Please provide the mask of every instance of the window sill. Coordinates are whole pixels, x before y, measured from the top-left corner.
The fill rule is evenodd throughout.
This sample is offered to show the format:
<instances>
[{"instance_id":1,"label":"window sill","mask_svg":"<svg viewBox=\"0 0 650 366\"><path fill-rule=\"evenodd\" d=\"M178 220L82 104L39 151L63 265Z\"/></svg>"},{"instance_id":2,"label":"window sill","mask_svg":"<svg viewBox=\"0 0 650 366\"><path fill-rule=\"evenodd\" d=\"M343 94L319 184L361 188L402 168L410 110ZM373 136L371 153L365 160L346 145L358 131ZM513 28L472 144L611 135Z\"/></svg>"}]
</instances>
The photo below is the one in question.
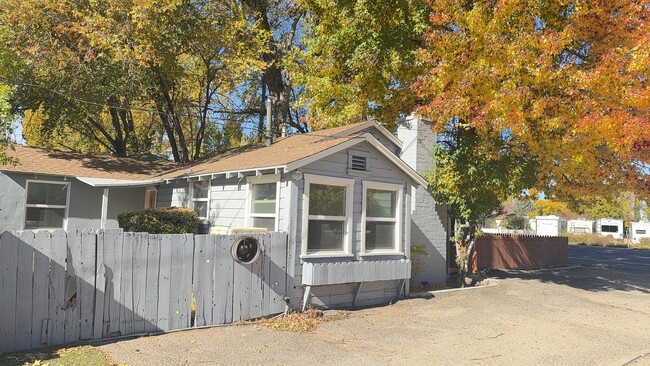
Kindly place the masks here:
<instances>
[{"instance_id":1,"label":"window sill","mask_svg":"<svg viewBox=\"0 0 650 366\"><path fill-rule=\"evenodd\" d=\"M405 256L404 252L389 251L385 251L383 252L367 252L358 254L362 257L379 256Z\"/></svg>"},{"instance_id":2,"label":"window sill","mask_svg":"<svg viewBox=\"0 0 650 366\"><path fill-rule=\"evenodd\" d=\"M328 258L352 258L355 256L354 255L350 253L346 253L337 252L333 253L317 253L302 255L300 255L300 259L309 259Z\"/></svg>"}]
</instances>

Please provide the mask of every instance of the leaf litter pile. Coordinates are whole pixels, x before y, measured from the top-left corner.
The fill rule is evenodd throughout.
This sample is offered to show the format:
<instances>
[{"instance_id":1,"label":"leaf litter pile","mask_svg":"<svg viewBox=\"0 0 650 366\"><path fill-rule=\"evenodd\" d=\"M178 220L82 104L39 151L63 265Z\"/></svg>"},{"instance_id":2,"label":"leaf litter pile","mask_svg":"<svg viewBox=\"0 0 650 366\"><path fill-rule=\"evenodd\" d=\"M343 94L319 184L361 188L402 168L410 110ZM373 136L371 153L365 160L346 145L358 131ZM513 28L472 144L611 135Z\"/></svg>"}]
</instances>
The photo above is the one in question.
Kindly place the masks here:
<instances>
[{"instance_id":1,"label":"leaf litter pile","mask_svg":"<svg viewBox=\"0 0 650 366\"><path fill-rule=\"evenodd\" d=\"M339 311L326 315L323 311L315 309L308 309L303 312L291 312L287 314L282 314L276 317L266 318L256 320L256 323L267 327L274 330L295 332L300 333L312 332L321 322L343 319L348 317L350 313L346 311Z\"/></svg>"}]
</instances>

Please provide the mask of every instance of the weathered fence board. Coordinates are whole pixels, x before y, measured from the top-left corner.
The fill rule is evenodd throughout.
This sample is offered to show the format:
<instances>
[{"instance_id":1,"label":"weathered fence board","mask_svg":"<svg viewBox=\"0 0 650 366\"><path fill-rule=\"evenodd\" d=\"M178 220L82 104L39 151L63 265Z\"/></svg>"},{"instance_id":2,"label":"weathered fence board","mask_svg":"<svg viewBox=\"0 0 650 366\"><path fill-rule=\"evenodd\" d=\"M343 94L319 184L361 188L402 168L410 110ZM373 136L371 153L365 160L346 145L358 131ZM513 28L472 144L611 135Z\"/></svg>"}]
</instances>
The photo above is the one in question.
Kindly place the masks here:
<instances>
[{"instance_id":1,"label":"weathered fence board","mask_svg":"<svg viewBox=\"0 0 650 366\"><path fill-rule=\"evenodd\" d=\"M82 236L80 231L76 230L67 232L67 240L66 277L65 284L64 313L65 322L64 325L64 343L74 342L79 340L80 309L77 305L77 293L80 286L80 278L76 275L80 265L81 247Z\"/></svg>"},{"instance_id":2,"label":"weathered fence board","mask_svg":"<svg viewBox=\"0 0 650 366\"><path fill-rule=\"evenodd\" d=\"M13 349L16 335L16 325L15 321L17 301L16 295L18 262L17 263L19 241L13 233L5 232L0 239L3 244L0 248L0 297L3 301L0 301L0 349Z\"/></svg>"},{"instance_id":3,"label":"weathered fence board","mask_svg":"<svg viewBox=\"0 0 650 366\"><path fill-rule=\"evenodd\" d=\"M53 232L51 239L50 254L50 259L49 307L48 316L51 321L51 327L48 327L48 335L51 335L51 345L60 345L65 343L64 331L66 299L65 300L66 264L65 262L67 253L67 235L65 231L59 230Z\"/></svg>"},{"instance_id":4,"label":"weathered fence board","mask_svg":"<svg viewBox=\"0 0 650 366\"><path fill-rule=\"evenodd\" d=\"M18 265L17 272L17 280L16 285L17 289L16 320L16 332L15 347L21 349L30 348L32 341L31 337L32 323L32 296L31 291L24 291L33 287L33 260L34 252L33 248L34 232L24 232L19 235L19 241L28 245L19 245L17 260Z\"/></svg>"},{"instance_id":5,"label":"weathered fence board","mask_svg":"<svg viewBox=\"0 0 650 366\"><path fill-rule=\"evenodd\" d=\"M115 230L94 230L72 231L6 232L0 236L0 352L31 349L49 345L57 345L85 340L186 328L193 326L215 325L283 312L287 286L287 235L281 233L255 234L262 251L258 261L246 265L233 261L230 249L237 236L152 235L145 233L127 233ZM192 299L195 303L195 314L192 313Z\"/></svg>"},{"instance_id":6,"label":"weathered fence board","mask_svg":"<svg viewBox=\"0 0 650 366\"><path fill-rule=\"evenodd\" d=\"M42 346L48 344L48 339L46 326L48 321L49 272L50 260L49 252L50 248L50 233L46 231L36 232L34 241L31 246L34 248L34 260L33 287L32 291L33 297L32 302L36 305L40 304L40 306L33 306L32 311L32 343L31 348L37 348ZM0 245L4 245L3 241L0 237ZM93 257L94 255L94 247L93 249ZM24 245L31 245L27 243Z\"/></svg>"},{"instance_id":7,"label":"weathered fence board","mask_svg":"<svg viewBox=\"0 0 650 366\"><path fill-rule=\"evenodd\" d=\"M92 326L93 322L95 285L95 270L96 266L95 259L95 253L96 233L91 229L85 229L82 233L82 239L79 268L80 269L77 273L79 286L77 295L78 303L80 310L80 340L92 339Z\"/></svg>"},{"instance_id":8,"label":"weathered fence board","mask_svg":"<svg viewBox=\"0 0 650 366\"><path fill-rule=\"evenodd\" d=\"M145 301L145 332L150 333L158 331L157 324L157 313L159 277L160 251L160 235L150 235L148 239L147 254L146 280Z\"/></svg>"},{"instance_id":9,"label":"weathered fence board","mask_svg":"<svg viewBox=\"0 0 650 366\"><path fill-rule=\"evenodd\" d=\"M159 291L158 314L158 318L156 324L158 329L162 331L166 331L171 329L170 316L171 309L170 304L172 257L172 253L173 237L170 235L161 235L160 240L160 249L161 247L159 274Z\"/></svg>"}]
</instances>

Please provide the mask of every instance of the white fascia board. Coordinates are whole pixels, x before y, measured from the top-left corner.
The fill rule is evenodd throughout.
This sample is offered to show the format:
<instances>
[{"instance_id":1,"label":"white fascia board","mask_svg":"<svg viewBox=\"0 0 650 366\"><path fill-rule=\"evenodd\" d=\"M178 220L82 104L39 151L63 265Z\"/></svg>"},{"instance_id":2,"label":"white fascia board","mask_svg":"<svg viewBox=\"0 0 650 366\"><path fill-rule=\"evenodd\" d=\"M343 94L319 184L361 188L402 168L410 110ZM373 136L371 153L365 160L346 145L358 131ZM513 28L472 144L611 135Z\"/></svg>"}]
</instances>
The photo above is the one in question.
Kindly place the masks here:
<instances>
[{"instance_id":1,"label":"white fascia board","mask_svg":"<svg viewBox=\"0 0 650 366\"><path fill-rule=\"evenodd\" d=\"M208 177L214 178L219 175L226 175L226 177L237 177L241 178L244 173L253 173L254 175L258 175L258 172L268 171L273 171L273 173L266 173L269 174L274 174L280 172L288 172L286 164L279 166L272 166L251 168L238 170L224 171L217 171L208 173L200 174L185 176L180 176L177 178L192 179L198 179L202 177ZM263 176L267 174L262 173Z\"/></svg>"},{"instance_id":2,"label":"white fascia board","mask_svg":"<svg viewBox=\"0 0 650 366\"><path fill-rule=\"evenodd\" d=\"M346 136L362 131L371 127L375 127L378 131L399 148L402 149L403 145L402 141L400 140L378 122L373 120L372 123L373 124L361 123L356 127L348 130L340 136Z\"/></svg>"},{"instance_id":3,"label":"white fascia board","mask_svg":"<svg viewBox=\"0 0 650 366\"><path fill-rule=\"evenodd\" d=\"M300 159L288 164L285 168L285 172L288 172L297 169L328 156L365 141L365 139L362 135L362 137L355 137L340 144L307 157Z\"/></svg>"},{"instance_id":4,"label":"white fascia board","mask_svg":"<svg viewBox=\"0 0 650 366\"><path fill-rule=\"evenodd\" d=\"M367 141L387 158L401 169L405 173L410 177L418 184L426 189L428 186L428 182L407 164L402 160L394 154L382 143L369 133L363 135Z\"/></svg>"},{"instance_id":5,"label":"white fascia board","mask_svg":"<svg viewBox=\"0 0 650 366\"><path fill-rule=\"evenodd\" d=\"M139 181L133 180L125 180L105 178L75 177L76 179L93 187L143 187L160 184L164 182L164 180L143 180Z\"/></svg>"}]
</instances>

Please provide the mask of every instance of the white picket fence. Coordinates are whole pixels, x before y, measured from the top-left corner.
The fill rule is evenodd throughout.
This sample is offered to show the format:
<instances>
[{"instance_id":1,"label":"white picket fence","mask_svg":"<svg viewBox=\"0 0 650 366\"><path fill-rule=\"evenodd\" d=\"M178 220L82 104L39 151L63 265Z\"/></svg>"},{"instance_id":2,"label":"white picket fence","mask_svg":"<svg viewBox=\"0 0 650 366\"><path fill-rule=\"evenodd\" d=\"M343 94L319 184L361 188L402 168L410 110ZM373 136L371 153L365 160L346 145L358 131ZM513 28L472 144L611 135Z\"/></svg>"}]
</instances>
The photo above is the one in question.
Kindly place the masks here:
<instances>
[{"instance_id":1,"label":"white picket fence","mask_svg":"<svg viewBox=\"0 0 650 366\"><path fill-rule=\"evenodd\" d=\"M196 235L159 235L124 232L120 230L5 232L0 237L0 352L25 350L86 340L137 334L153 333L199 326L224 324L279 313L285 310L284 298L287 292L287 236L283 233L254 234L261 245L262 255L254 264L244 265L233 260L230 251L236 236ZM195 315L191 312L192 296L195 303Z\"/></svg>"}]
</instances>

